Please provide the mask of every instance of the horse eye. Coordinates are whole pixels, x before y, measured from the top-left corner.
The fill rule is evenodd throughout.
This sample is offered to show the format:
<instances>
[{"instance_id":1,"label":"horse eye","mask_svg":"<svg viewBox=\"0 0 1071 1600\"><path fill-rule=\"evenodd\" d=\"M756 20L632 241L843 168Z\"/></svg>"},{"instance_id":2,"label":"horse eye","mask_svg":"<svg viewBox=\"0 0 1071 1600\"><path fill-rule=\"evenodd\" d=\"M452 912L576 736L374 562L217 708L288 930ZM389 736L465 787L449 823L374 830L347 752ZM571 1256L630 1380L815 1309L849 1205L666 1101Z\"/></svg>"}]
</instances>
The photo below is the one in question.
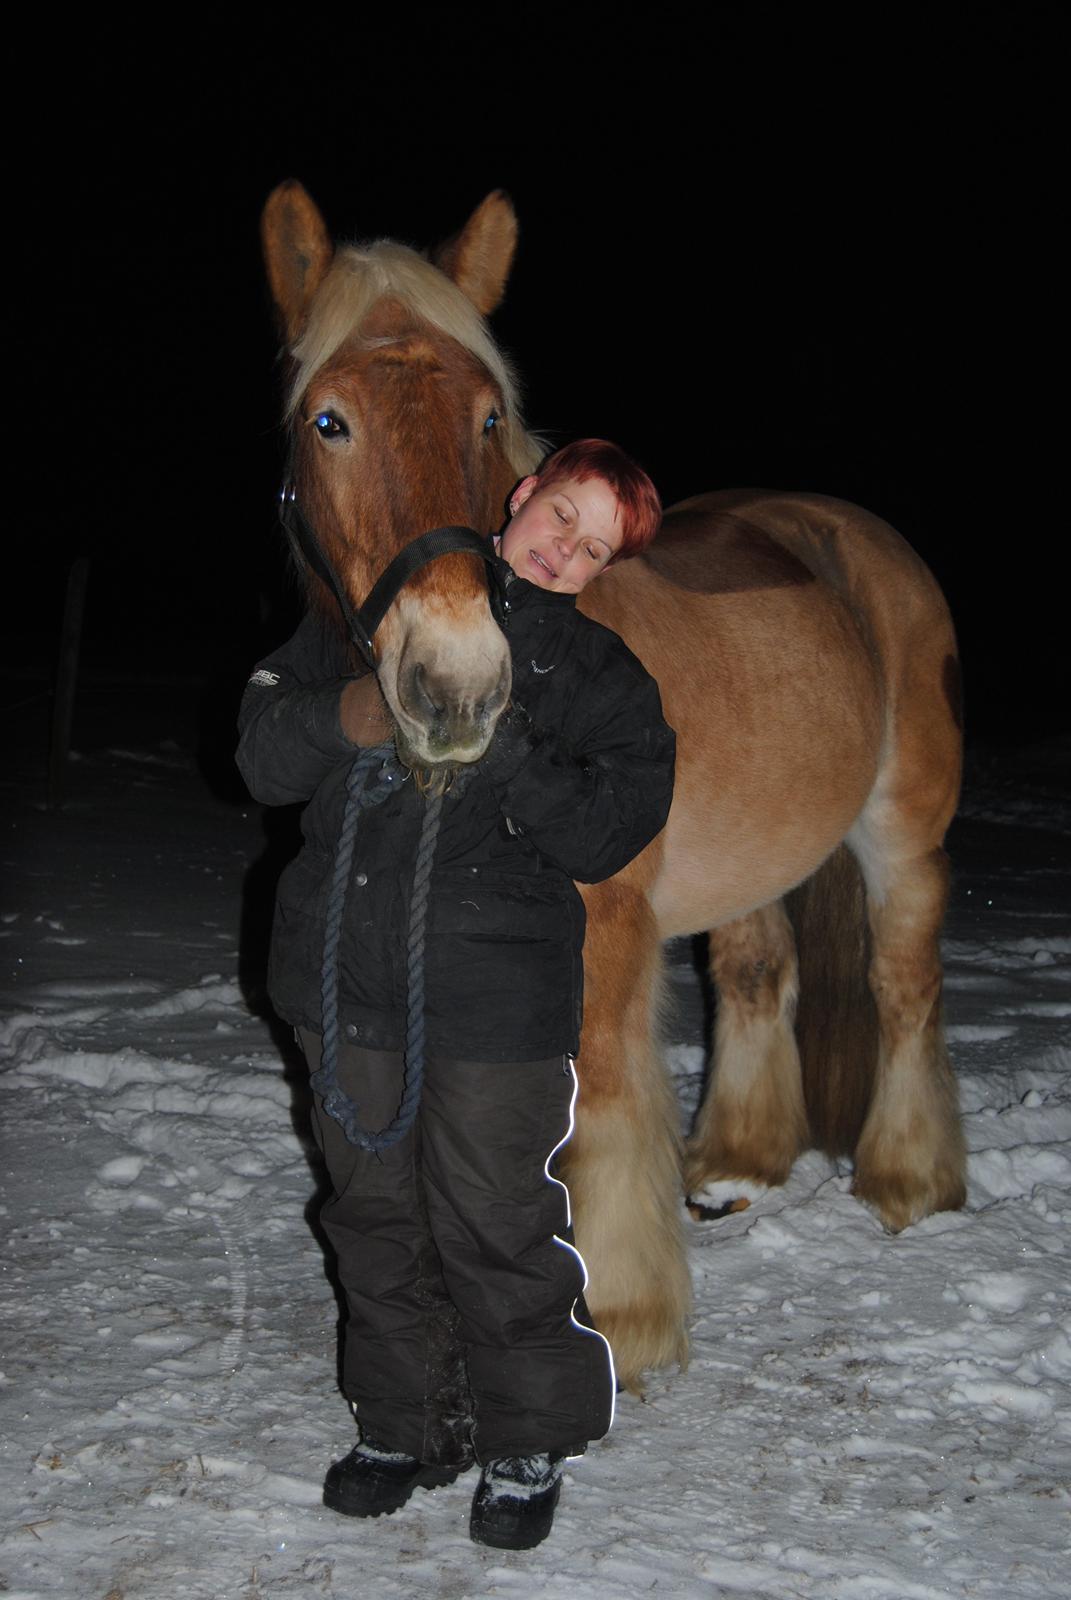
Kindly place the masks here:
<instances>
[{"instance_id":1,"label":"horse eye","mask_svg":"<svg viewBox=\"0 0 1071 1600\"><path fill-rule=\"evenodd\" d=\"M335 414L329 411L324 411L316 415L313 420L313 424L320 438L329 439L344 438L349 436L347 427Z\"/></svg>"},{"instance_id":2,"label":"horse eye","mask_svg":"<svg viewBox=\"0 0 1071 1600\"><path fill-rule=\"evenodd\" d=\"M485 419L483 426L483 431L485 435L490 434L493 430L497 423L501 420L500 415L496 410L492 410Z\"/></svg>"}]
</instances>

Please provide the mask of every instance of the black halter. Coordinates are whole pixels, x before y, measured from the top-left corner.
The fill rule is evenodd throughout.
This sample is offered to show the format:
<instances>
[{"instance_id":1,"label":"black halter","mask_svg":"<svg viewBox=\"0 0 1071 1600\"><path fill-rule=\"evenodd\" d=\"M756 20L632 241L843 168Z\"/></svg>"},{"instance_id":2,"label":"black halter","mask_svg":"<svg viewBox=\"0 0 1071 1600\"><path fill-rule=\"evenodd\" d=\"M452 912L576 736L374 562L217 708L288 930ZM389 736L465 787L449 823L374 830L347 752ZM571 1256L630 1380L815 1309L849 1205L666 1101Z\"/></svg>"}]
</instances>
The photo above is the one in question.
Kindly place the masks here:
<instances>
[{"instance_id":1,"label":"black halter","mask_svg":"<svg viewBox=\"0 0 1071 1600\"><path fill-rule=\"evenodd\" d=\"M502 597L495 550L490 536L482 536L468 526L444 525L417 536L392 560L374 584L361 606L354 609L337 575L321 549L314 531L297 502L295 485L289 476L280 493L280 520L291 546L309 568L317 574L335 595L351 637L370 669L375 672L374 635L398 592L416 571L442 555L461 552L480 556L488 565L490 605L497 620L501 621Z\"/></svg>"}]
</instances>

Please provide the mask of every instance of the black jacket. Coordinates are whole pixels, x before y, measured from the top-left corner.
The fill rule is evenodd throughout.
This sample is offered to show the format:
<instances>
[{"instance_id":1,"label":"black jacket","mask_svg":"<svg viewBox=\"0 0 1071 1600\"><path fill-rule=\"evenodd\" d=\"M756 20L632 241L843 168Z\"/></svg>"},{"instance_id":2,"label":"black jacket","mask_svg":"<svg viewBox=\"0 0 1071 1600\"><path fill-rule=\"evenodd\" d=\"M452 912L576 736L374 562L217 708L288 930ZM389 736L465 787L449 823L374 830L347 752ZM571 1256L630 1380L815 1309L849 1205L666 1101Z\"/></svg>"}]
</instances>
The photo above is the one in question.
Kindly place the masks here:
<instances>
[{"instance_id":1,"label":"black jacket","mask_svg":"<svg viewBox=\"0 0 1071 1600\"><path fill-rule=\"evenodd\" d=\"M426 966L427 1048L441 1056L488 1060L534 1060L578 1049L585 909L573 881L598 882L622 869L664 826L672 794L675 737L662 718L657 685L615 634L576 611L574 597L541 590L503 568L508 607L505 626L513 663L513 700L527 710L538 736L519 773L498 784L479 765L444 802L429 905ZM269 805L308 800L302 819L305 847L280 877L269 976L272 1003L291 1024L320 1031L320 977L327 896L345 799L345 778L356 753L339 725L339 692L352 674L342 638L311 613L288 644L259 664L241 703L238 763L253 797ZM370 1048L400 1050L405 1031L405 949L409 901L423 802L412 780L381 804L361 813L346 906L341 955L341 1019L347 1038Z\"/></svg>"}]
</instances>

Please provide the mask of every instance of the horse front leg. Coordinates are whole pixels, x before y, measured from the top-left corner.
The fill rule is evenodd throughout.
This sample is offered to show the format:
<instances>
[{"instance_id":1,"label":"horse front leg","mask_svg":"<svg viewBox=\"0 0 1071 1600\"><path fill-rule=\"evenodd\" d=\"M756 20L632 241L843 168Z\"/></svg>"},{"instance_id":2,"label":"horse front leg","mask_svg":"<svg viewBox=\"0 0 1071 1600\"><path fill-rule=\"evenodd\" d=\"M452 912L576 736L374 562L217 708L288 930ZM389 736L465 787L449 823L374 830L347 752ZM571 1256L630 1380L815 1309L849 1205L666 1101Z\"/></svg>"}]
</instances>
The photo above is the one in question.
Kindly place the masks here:
<instances>
[{"instance_id":1,"label":"horse front leg","mask_svg":"<svg viewBox=\"0 0 1071 1600\"><path fill-rule=\"evenodd\" d=\"M643 1370L687 1361L686 1323L692 1296L682 1226L678 1111L656 1039L662 967L660 936L643 885L652 868L647 851L643 876L631 868L614 880L584 890L589 918L585 951L585 1018L577 1067L580 1085L574 1137L559 1157L571 1196L577 1245L589 1269L587 1303L598 1328L610 1341L620 1382L639 1393Z\"/></svg>"},{"instance_id":2,"label":"horse front leg","mask_svg":"<svg viewBox=\"0 0 1071 1600\"><path fill-rule=\"evenodd\" d=\"M744 1180L770 1186L784 1183L808 1136L798 1051L793 1026L797 988L797 963L794 936L782 904L778 901L710 932L710 971L719 995L710 1079L687 1151L684 1186L690 1195L715 1182Z\"/></svg>"},{"instance_id":3,"label":"horse front leg","mask_svg":"<svg viewBox=\"0 0 1071 1600\"><path fill-rule=\"evenodd\" d=\"M868 903L872 942L870 984L878 1014L879 1038L877 1072L871 1103L855 1153L854 1193L874 1207L886 1227L894 1233L935 1211L960 1208L965 1200L965 1148L959 1116L957 1090L945 1047L941 1009L942 970L938 940L948 892L948 866L943 850L937 849L915 859L887 863L879 897L870 891Z\"/></svg>"}]
</instances>

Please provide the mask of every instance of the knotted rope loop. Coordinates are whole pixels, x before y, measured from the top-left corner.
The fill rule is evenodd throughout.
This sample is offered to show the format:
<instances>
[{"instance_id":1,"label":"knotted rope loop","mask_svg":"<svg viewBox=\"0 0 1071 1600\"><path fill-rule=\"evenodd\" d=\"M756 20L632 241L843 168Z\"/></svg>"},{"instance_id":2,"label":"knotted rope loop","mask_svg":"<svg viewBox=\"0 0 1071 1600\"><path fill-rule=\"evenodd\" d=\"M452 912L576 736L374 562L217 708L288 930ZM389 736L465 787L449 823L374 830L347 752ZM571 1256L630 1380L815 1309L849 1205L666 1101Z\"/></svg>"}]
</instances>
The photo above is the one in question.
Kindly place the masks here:
<instances>
[{"instance_id":1,"label":"knotted rope loop","mask_svg":"<svg viewBox=\"0 0 1071 1600\"><path fill-rule=\"evenodd\" d=\"M412 1127L418 1111L424 1072L424 963L426 918L432 870L441 817L442 795L427 800L416 858L407 943L408 987L404 1087L397 1114L387 1127L374 1133L362 1128L357 1107L337 1082L339 1030L339 973L343 918L360 813L385 800L409 775L396 759L392 744L360 751L346 776L347 795L327 907L321 983L322 1015L322 1047L320 1068L310 1077L311 1086L322 1098L325 1111L340 1124L349 1143L374 1155L397 1144Z\"/></svg>"}]
</instances>

